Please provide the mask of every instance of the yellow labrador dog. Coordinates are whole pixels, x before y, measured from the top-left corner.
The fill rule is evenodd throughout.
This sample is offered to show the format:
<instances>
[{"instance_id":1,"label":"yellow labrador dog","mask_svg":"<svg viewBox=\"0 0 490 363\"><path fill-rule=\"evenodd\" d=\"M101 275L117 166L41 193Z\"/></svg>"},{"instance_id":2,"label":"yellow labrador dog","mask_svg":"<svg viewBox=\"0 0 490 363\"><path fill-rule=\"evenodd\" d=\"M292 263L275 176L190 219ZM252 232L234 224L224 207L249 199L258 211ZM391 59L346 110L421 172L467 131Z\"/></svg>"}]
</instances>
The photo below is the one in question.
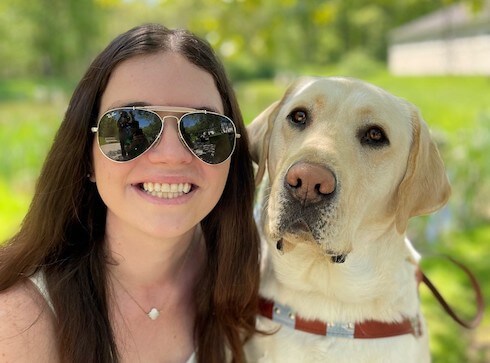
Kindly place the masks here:
<instances>
[{"instance_id":1,"label":"yellow labrador dog","mask_svg":"<svg viewBox=\"0 0 490 363\"><path fill-rule=\"evenodd\" d=\"M421 363L430 361L427 329L419 307L417 272L418 256L404 235L410 217L433 212L445 204L450 194L450 188L440 155L418 110L411 104L381 89L358 80L345 78L300 78L287 91L281 100L271 105L251 123L248 130L254 159L259 165L257 178L262 181L258 198L261 231L268 247L264 254L259 325L263 330L277 332L270 335L257 335L247 346L248 361L264 363L343 362L400 362Z\"/></svg>"}]
</instances>

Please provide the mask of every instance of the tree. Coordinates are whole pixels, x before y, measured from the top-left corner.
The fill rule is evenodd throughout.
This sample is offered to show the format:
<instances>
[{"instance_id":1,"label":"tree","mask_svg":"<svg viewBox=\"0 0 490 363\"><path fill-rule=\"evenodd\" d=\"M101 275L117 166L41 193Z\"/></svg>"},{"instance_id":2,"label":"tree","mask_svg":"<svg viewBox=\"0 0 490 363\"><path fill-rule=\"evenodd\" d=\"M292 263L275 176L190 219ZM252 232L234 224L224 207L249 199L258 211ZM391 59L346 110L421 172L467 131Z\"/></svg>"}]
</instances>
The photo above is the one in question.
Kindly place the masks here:
<instances>
[{"instance_id":1,"label":"tree","mask_svg":"<svg viewBox=\"0 0 490 363\"><path fill-rule=\"evenodd\" d=\"M184 27L207 39L222 57L237 77L271 76L276 71L295 69L304 65L316 65L321 66L337 62L350 52L357 52L379 61L385 61L387 45L387 34L391 29L457 0L274 0L268 1L250 0L38 0L34 2L27 0L3 0L0 6L0 20L5 20L0 26L0 34L5 41L0 44L1 62L10 65L9 69L32 67L28 70L47 75L68 75L85 67L91 57L113 37L132 26L146 22L159 22L171 27ZM465 0L469 5L476 9L481 8L484 0ZM19 52L23 56L12 61Z\"/></svg>"},{"instance_id":2,"label":"tree","mask_svg":"<svg viewBox=\"0 0 490 363\"><path fill-rule=\"evenodd\" d=\"M82 64L86 64L88 58L92 53L94 41L100 32L104 11L94 0L39 0L35 1L17 0L9 3L9 10L25 24L29 26L24 28L26 32L24 40L30 51L30 65L38 73L45 76L57 76L69 74L78 68Z\"/></svg>"}]
</instances>

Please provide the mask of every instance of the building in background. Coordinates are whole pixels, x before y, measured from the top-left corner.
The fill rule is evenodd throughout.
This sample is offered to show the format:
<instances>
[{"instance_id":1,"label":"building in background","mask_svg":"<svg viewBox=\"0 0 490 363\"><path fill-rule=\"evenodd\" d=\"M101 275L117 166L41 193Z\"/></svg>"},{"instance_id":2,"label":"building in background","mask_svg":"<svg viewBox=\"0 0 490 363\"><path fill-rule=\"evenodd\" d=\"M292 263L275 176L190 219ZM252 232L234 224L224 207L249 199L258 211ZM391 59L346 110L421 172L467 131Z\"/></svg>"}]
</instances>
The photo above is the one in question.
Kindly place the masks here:
<instances>
[{"instance_id":1,"label":"building in background","mask_svg":"<svg viewBox=\"0 0 490 363\"><path fill-rule=\"evenodd\" d=\"M490 75L490 1L486 1L482 9L477 12L473 12L467 3L457 4L432 13L393 30L389 33L388 66L391 73L397 75Z\"/></svg>"}]
</instances>

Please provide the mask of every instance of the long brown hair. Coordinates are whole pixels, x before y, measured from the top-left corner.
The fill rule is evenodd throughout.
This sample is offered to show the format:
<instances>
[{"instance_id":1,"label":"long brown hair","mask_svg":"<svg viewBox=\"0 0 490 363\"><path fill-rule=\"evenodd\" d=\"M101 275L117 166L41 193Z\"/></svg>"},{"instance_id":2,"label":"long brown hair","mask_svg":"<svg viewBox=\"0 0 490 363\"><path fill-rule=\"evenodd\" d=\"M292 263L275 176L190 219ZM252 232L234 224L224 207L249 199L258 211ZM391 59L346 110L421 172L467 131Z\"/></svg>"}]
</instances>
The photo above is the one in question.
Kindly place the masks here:
<instances>
[{"instance_id":1,"label":"long brown hair","mask_svg":"<svg viewBox=\"0 0 490 363\"><path fill-rule=\"evenodd\" d=\"M197 315L194 330L198 362L223 363L230 355L233 362L245 362L242 342L254 332L259 273L258 251L259 239L253 220L253 172L243 120L232 88L221 63L206 42L186 30L171 30L156 24L147 24L130 30L115 38L94 60L75 90L64 118L43 166L30 207L19 232L0 249L0 292L42 268L56 314L58 347L62 361L77 362L118 362L118 352L108 314L106 263L104 244L106 209L94 185L87 177L91 170L91 151L94 138L89 129L96 124L100 100L112 71L121 62L137 55L167 51L178 52L191 62L212 75L222 99L225 114L234 120L241 137L237 142L224 192L217 204L201 224L208 251L207 265L195 292Z\"/></svg>"}]
</instances>

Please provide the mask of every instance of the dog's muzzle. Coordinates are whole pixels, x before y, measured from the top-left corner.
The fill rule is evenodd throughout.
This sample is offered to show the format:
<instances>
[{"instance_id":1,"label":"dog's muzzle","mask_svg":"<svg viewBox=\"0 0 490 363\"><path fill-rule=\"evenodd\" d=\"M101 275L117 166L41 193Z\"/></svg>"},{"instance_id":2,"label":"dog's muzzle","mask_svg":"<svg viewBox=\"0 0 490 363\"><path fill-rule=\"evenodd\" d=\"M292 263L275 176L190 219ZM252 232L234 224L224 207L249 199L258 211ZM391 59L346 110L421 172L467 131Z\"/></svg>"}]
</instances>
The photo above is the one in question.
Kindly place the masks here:
<instances>
[{"instance_id":1,"label":"dog's muzzle","mask_svg":"<svg viewBox=\"0 0 490 363\"><path fill-rule=\"evenodd\" d=\"M278 219L279 225L279 238L287 233L295 235L310 235L312 239L318 242L323 239L325 231L330 223L329 217L333 216L335 208L334 202L337 192L337 181L333 172L325 166L301 161L292 165L287 171L284 177L284 183L282 203Z\"/></svg>"}]
</instances>

